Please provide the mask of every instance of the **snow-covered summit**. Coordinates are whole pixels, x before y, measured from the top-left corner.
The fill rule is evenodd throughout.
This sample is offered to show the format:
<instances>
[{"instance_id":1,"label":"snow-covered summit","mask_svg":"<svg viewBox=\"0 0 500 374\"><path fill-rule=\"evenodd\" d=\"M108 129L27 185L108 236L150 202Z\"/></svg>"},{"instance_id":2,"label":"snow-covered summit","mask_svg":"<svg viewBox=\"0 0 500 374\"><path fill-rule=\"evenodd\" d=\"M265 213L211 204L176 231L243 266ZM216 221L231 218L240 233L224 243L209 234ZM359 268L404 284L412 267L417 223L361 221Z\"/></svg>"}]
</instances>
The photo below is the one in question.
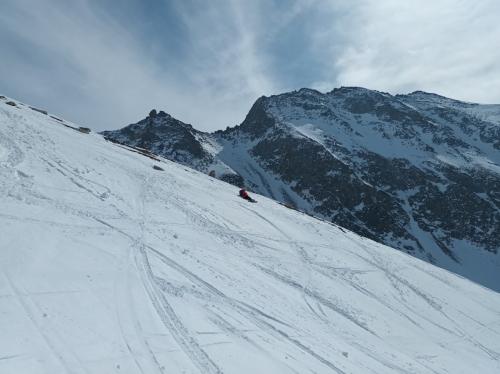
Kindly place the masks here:
<instances>
[{"instance_id":1,"label":"snow-covered summit","mask_svg":"<svg viewBox=\"0 0 500 374\"><path fill-rule=\"evenodd\" d=\"M249 204L236 196L237 188L167 160L155 161L96 135L79 132L67 124L22 105L10 106L0 99L0 357L0 373L123 373L337 373L354 374L377 373L497 373L500 369L500 295L460 277L348 231L284 207L263 196L256 196L259 204Z\"/></svg>"}]
</instances>

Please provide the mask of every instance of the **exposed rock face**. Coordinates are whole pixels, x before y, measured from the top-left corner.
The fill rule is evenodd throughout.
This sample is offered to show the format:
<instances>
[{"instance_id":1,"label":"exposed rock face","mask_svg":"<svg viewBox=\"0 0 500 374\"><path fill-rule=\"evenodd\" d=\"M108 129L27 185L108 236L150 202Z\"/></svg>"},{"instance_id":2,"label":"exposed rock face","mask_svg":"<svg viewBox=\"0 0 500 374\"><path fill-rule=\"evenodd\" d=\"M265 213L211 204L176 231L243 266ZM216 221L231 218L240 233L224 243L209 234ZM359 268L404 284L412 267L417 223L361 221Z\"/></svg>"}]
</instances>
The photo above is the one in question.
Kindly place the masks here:
<instances>
[{"instance_id":1,"label":"exposed rock face","mask_svg":"<svg viewBox=\"0 0 500 374\"><path fill-rule=\"evenodd\" d=\"M104 131L102 134L106 137L124 144L144 148L178 162L190 164L195 161L199 163L204 163L211 162L213 156L204 150L197 138L201 133L197 131L190 125L182 122L161 111L157 114L156 110L152 110L147 118L116 131Z\"/></svg>"},{"instance_id":2,"label":"exposed rock face","mask_svg":"<svg viewBox=\"0 0 500 374\"><path fill-rule=\"evenodd\" d=\"M126 145L143 148L169 159L194 168L200 171L207 172L213 171L217 177L233 184L243 183L242 178L224 164L216 157L218 145L213 136L196 130L190 125L176 119L162 111L157 112L154 108L146 118L135 124L129 125L119 130L101 132L106 138Z\"/></svg>"},{"instance_id":3,"label":"exposed rock face","mask_svg":"<svg viewBox=\"0 0 500 374\"><path fill-rule=\"evenodd\" d=\"M461 274L500 291L500 261L497 253L500 246L500 105L482 105L466 103L419 91L408 95L393 95L355 87L343 87L325 94L308 89L258 99L241 125L211 134L201 133L169 116L159 124L146 126L151 117L112 134L116 139L125 143L142 146L203 171L218 162L232 172L231 176L255 191L335 222L354 231ZM191 155L183 159L177 155Z\"/></svg>"}]
</instances>

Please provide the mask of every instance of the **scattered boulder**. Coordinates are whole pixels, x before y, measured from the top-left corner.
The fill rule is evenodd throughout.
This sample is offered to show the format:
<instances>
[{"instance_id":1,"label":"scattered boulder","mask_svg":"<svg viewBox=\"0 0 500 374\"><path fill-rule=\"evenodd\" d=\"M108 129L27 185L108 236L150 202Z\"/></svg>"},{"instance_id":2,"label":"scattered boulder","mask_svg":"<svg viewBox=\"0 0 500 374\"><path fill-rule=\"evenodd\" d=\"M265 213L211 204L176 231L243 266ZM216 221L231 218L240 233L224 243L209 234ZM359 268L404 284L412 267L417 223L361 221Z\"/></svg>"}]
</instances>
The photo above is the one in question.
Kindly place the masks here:
<instances>
[{"instance_id":1,"label":"scattered boulder","mask_svg":"<svg viewBox=\"0 0 500 374\"><path fill-rule=\"evenodd\" d=\"M141 153L145 154L146 155L152 155L152 153L149 149L141 147L132 147Z\"/></svg>"},{"instance_id":2,"label":"scattered boulder","mask_svg":"<svg viewBox=\"0 0 500 374\"><path fill-rule=\"evenodd\" d=\"M6 99L6 97L2 95L0 95L0 99Z\"/></svg>"},{"instance_id":3,"label":"scattered boulder","mask_svg":"<svg viewBox=\"0 0 500 374\"><path fill-rule=\"evenodd\" d=\"M153 168L155 170L164 171L164 169L157 165L154 165Z\"/></svg>"},{"instance_id":4,"label":"scattered boulder","mask_svg":"<svg viewBox=\"0 0 500 374\"><path fill-rule=\"evenodd\" d=\"M49 113L45 110L40 109L33 107L30 106L30 110L31 109L38 112L43 114L46 115Z\"/></svg>"},{"instance_id":5,"label":"scattered boulder","mask_svg":"<svg viewBox=\"0 0 500 374\"><path fill-rule=\"evenodd\" d=\"M92 131L90 130L92 129L84 127L80 127L79 126L78 131L82 133L88 134Z\"/></svg>"},{"instance_id":6,"label":"scattered boulder","mask_svg":"<svg viewBox=\"0 0 500 374\"><path fill-rule=\"evenodd\" d=\"M6 104L12 106L17 107L16 103L12 101L8 101L7 103L6 101Z\"/></svg>"},{"instance_id":7,"label":"scattered boulder","mask_svg":"<svg viewBox=\"0 0 500 374\"><path fill-rule=\"evenodd\" d=\"M233 185L237 187L239 187L245 185L245 182L243 177L242 177L238 174L234 174L224 173L226 174L221 175L219 179L225 182Z\"/></svg>"},{"instance_id":8,"label":"scattered boulder","mask_svg":"<svg viewBox=\"0 0 500 374\"><path fill-rule=\"evenodd\" d=\"M209 176L215 178L216 176L215 172L214 170L210 170L208 174Z\"/></svg>"},{"instance_id":9,"label":"scattered boulder","mask_svg":"<svg viewBox=\"0 0 500 374\"><path fill-rule=\"evenodd\" d=\"M154 109L152 109L149 114L150 119L151 118L155 118L157 115L157 111Z\"/></svg>"}]
</instances>

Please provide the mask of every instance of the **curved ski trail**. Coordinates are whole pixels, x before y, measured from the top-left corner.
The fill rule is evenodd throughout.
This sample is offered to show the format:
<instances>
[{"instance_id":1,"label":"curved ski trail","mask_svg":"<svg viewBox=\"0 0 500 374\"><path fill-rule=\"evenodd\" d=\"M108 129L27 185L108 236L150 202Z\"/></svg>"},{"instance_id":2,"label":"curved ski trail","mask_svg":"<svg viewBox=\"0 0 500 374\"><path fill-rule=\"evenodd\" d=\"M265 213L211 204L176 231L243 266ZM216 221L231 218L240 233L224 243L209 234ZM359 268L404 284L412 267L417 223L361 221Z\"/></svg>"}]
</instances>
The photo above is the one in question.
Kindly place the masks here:
<instances>
[{"instance_id":1,"label":"curved ski trail","mask_svg":"<svg viewBox=\"0 0 500 374\"><path fill-rule=\"evenodd\" d=\"M147 177L141 189L141 193L140 202L141 206L140 229L140 239L138 242L138 247L135 253L135 261L145 288L156 311L162 322L180 347L202 374L222 374L222 372L201 347L177 315L168 301L167 297L157 285L148 257L145 244L146 204L146 199L148 195L148 187L150 183L149 177Z\"/></svg>"}]
</instances>

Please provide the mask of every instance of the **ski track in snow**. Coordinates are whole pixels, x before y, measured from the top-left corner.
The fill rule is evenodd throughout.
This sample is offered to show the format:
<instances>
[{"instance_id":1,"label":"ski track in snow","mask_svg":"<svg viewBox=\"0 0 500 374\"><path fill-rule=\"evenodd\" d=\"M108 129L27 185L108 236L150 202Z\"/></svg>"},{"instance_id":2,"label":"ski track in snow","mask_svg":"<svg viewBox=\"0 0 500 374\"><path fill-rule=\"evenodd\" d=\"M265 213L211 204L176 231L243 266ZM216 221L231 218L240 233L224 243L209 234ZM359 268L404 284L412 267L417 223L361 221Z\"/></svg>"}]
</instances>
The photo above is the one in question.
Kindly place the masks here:
<instances>
[{"instance_id":1,"label":"ski track in snow","mask_svg":"<svg viewBox=\"0 0 500 374\"><path fill-rule=\"evenodd\" d=\"M253 206L237 197L235 188L167 161L161 161L164 172L154 171L151 160L110 143L95 135L84 135L50 121L46 117L23 108L8 108L0 102L0 301L0 374L21 373L287 373L441 373L500 372L500 295L457 276L335 226L295 212L261 196Z\"/></svg>"}]
</instances>

